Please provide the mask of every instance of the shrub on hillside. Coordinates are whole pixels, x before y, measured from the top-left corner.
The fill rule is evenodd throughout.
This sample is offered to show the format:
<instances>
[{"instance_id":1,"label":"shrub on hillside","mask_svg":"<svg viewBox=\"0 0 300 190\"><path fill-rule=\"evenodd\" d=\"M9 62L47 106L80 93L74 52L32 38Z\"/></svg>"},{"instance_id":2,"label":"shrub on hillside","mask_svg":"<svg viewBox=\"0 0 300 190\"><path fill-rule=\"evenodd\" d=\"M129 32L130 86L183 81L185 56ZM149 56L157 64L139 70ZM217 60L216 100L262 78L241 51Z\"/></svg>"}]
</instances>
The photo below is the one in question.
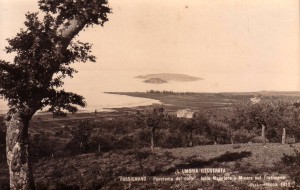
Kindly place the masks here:
<instances>
[{"instance_id":1,"label":"shrub on hillside","mask_svg":"<svg viewBox=\"0 0 300 190\"><path fill-rule=\"evenodd\" d=\"M294 147L294 153L293 155L289 155L285 154L284 155L282 158L282 162L286 167L287 165L286 171L293 179L295 181L296 185L300 185L300 152L296 149Z\"/></svg>"},{"instance_id":2,"label":"shrub on hillside","mask_svg":"<svg viewBox=\"0 0 300 190\"><path fill-rule=\"evenodd\" d=\"M45 133L41 133L39 134L35 134L29 138L29 142L31 147L30 151L33 158L36 159L44 157L49 157L53 155L55 151L54 144L55 143L53 139L50 139Z\"/></svg>"},{"instance_id":3,"label":"shrub on hillside","mask_svg":"<svg viewBox=\"0 0 300 190\"><path fill-rule=\"evenodd\" d=\"M73 128L71 132L73 136L72 140L70 140L74 142L73 143L78 145L80 150L80 153L84 153L88 152L88 142L91 136L93 128L93 126L90 121L81 121L80 124Z\"/></svg>"},{"instance_id":4,"label":"shrub on hillside","mask_svg":"<svg viewBox=\"0 0 300 190\"><path fill-rule=\"evenodd\" d=\"M245 143L250 142L252 138L256 136L255 134L246 129L239 129L241 130L234 131L233 134L233 142L236 143Z\"/></svg>"},{"instance_id":5,"label":"shrub on hillside","mask_svg":"<svg viewBox=\"0 0 300 190\"><path fill-rule=\"evenodd\" d=\"M91 152L106 152L116 148L115 146L117 141L113 135L109 134L103 135L97 135L99 134L92 136L89 140L88 145L90 153Z\"/></svg>"},{"instance_id":6,"label":"shrub on hillside","mask_svg":"<svg viewBox=\"0 0 300 190\"><path fill-rule=\"evenodd\" d=\"M184 136L179 134L173 134L167 133L167 134L163 136L163 141L161 143L163 148L172 148L183 147L185 143L186 144L188 144L184 142L186 141Z\"/></svg>"},{"instance_id":7,"label":"shrub on hillside","mask_svg":"<svg viewBox=\"0 0 300 190\"><path fill-rule=\"evenodd\" d=\"M134 141L134 137L129 135L126 135L121 138L119 139L118 140L115 146L116 149L121 149L119 150L134 148L132 147L136 146L135 144L136 142Z\"/></svg>"},{"instance_id":8,"label":"shrub on hillside","mask_svg":"<svg viewBox=\"0 0 300 190\"><path fill-rule=\"evenodd\" d=\"M224 123L213 118L212 117L209 121L209 128L208 135L213 139L215 143L222 144L227 144L231 142L231 133L229 125L230 124Z\"/></svg>"},{"instance_id":9,"label":"shrub on hillside","mask_svg":"<svg viewBox=\"0 0 300 190\"><path fill-rule=\"evenodd\" d=\"M144 129L146 130L142 130L138 131L137 136L136 142L138 145L139 143L141 147L148 147L149 145L149 143L151 139L150 134L149 136L150 130L148 129L149 130Z\"/></svg>"}]
</instances>

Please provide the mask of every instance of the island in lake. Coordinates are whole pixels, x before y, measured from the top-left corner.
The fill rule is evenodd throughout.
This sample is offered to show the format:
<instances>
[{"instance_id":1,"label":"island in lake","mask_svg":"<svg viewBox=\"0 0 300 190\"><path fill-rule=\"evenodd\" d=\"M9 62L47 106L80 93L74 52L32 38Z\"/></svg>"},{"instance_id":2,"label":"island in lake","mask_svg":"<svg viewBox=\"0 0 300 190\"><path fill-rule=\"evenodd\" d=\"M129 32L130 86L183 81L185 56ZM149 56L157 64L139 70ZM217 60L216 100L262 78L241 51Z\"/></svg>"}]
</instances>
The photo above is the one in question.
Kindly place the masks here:
<instances>
[{"instance_id":1,"label":"island in lake","mask_svg":"<svg viewBox=\"0 0 300 190\"><path fill-rule=\"evenodd\" d=\"M159 78L152 78L142 81L146 83L159 84L166 83L168 82L164 80Z\"/></svg>"},{"instance_id":2,"label":"island in lake","mask_svg":"<svg viewBox=\"0 0 300 190\"><path fill-rule=\"evenodd\" d=\"M203 80L203 78L196 77L188 75L182 74L164 73L158 73L160 74L156 74L140 75L135 78L146 79L142 82L156 84L161 84L166 83L171 81L176 82L187 82L192 81Z\"/></svg>"}]
</instances>

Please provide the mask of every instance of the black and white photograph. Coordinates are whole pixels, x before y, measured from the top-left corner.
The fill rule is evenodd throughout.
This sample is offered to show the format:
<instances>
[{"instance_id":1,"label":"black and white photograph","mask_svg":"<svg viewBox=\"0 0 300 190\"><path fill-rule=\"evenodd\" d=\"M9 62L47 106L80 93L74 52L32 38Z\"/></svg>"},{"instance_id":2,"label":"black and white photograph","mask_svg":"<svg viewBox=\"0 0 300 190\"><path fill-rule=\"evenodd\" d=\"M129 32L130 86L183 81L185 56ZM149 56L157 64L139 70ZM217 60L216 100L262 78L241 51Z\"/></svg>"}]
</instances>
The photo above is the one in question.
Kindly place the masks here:
<instances>
[{"instance_id":1,"label":"black and white photograph","mask_svg":"<svg viewBox=\"0 0 300 190\"><path fill-rule=\"evenodd\" d=\"M5 0L0 0L0 190L239 190L300 190L300 2L296 0Z\"/></svg>"}]
</instances>

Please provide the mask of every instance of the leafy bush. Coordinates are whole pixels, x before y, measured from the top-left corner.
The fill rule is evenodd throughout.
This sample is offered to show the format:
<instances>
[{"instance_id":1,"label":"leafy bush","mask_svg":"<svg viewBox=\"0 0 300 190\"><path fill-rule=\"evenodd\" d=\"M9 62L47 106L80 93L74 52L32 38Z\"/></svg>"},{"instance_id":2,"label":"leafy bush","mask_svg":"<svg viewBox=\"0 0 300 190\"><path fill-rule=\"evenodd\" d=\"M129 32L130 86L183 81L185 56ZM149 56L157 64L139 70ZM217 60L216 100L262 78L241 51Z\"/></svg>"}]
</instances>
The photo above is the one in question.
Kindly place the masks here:
<instances>
[{"instance_id":1,"label":"leafy bush","mask_svg":"<svg viewBox=\"0 0 300 190\"><path fill-rule=\"evenodd\" d=\"M31 137L29 138L29 142L31 147L30 152L31 150L31 155L33 159L36 159L44 157L51 157L54 152L54 142L55 140L49 138L49 136L44 133L39 133L41 134L35 134Z\"/></svg>"},{"instance_id":2,"label":"leafy bush","mask_svg":"<svg viewBox=\"0 0 300 190\"><path fill-rule=\"evenodd\" d=\"M124 136L120 139L118 140L116 146L115 144L116 148L117 149L127 149L132 148L134 147L136 142L135 141L133 137L133 136L126 135Z\"/></svg>"},{"instance_id":3,"label":"leafy bush","mask_svg":"<svg viewBox=\"0 0 300 190\"><path fill-rule=\"evenodd\" d=\"M186 141L184 136L180 134L173 134L175 133L171 134L170 133L163 135L163 141L161 143L163 148L172 148L183 147L185 143L186 144L188 144L184 142Z\"/></svg>"},{"instance_id":4,"label":"leafy bush","mask_svg":"<svg viewBox=\"0 0 300 190\"><path fill-rule=\"evenodd\" d=\"M300 152L296 149L294 147L294 153L293 155L289 155L285 154L284 155L282 158L282 162L286 167L287 165L286 171L294 180L297 185L300 185ZM292 146L291 144L290 146Z\"/></svg>"},{"instance_id":5,"label":"leafy bush","mask_svg":"<svg viewBox=\"0 0 300 190\"><path fill-rule=\"evenodd\" d=\"M116 148L116 144L117 140L114 136L109 134L105 135L99 135L97 134L93 136L89 139L88 147L90 152L99 152L99 148L100 148L100 152L106 152L112 150Z\"/></svg>"},{"instance_id":6,"label":"leafy bush","mask_svg":"<svg viewBox=\"0 0 300 190\"><path fill-rule=\"evenodd\" d=\"M253 137L256 136L255 134L246 129L240 129L234 132L233 133L233 139L234 143L245 143L250 142Z\"/></svg>"}]
</instances>

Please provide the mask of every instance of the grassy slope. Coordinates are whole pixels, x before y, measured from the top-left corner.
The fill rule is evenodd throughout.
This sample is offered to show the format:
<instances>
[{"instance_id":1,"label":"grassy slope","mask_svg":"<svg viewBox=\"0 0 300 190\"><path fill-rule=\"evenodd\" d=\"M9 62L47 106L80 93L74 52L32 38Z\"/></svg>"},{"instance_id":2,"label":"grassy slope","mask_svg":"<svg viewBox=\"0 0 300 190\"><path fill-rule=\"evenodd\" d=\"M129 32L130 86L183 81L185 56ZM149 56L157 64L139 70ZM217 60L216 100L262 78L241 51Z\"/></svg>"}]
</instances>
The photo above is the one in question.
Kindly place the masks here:
<instances>
[{"instance_id":1,"label":"grassy slope","mask_svg":"<svg viewBox=\"0 0 300 190\"><path fill-rule=\"evenodd\" d=\"M196 156L205 160L220 156L221 154L225 154L227 152L234 152L249 151L253 154L251 156L243 159L242 162L246 163L247 162L251 163L252 167L260 167L262 166L270 168L275 166L273 165L280 161L284 153L287 154L291 154L295 151L290 145L286 144L287 145L282 145L278 143L270 143L265 146L261 144L257 143L251 144L239 144L240 146L233 145L229 144L225 145L209 145L201 146L186 148L169 149L175 157L185 156L184 157ZM300 150L300 143L294 144L292 145L298 150Z\"/></svg>"},{"instance_id":2,"label":"grassy slope","mask_svg":"<svg viewBox=\"0 0 300 190\"><path fill-rule=\"evenodd\" d=\"M48 159L43 159L34 164L35 178L38 183L66 183L69 185L75 185L83 186L95 184L104 185L109 189L123 189L129 182L120 182L118 176L147 176L151 179L151 176L168 176L175 177L175 169L182 165L186 168L217 167L222 167L226 168L230 171L237 172L240 174L253 174L257 173L261 174L265 172L269 174L280 169L278 163L281 159L283 153L288 154L293 154L293 149L290 145L268 144L266 147L260 144L242 144L237 148L233 148L237 145L210 145L187 148L165 149L157 148L153 155L147 147L143 150L133 150L112 152L108 152L100 155L92 154L87 154L66 158ZM227 158L225 163L220 159L215 159L222 155L230 153L240 153L244 151L251 151L252 155L239 158ZM136 182L136 189L140 189L143 185L148 189L154 189L163 185L175 186L179 183L172 182L156 185L152 181L147 183L141 182ZM179 187L190 185L189 187L200 185L205 186L210 190L211 184L209 182L205 183L196 180L191 184L181 183ZM294 145L299 151L300 143ZM214 162L204 162L214 159Z\"/></svg>"}]
</instances>

